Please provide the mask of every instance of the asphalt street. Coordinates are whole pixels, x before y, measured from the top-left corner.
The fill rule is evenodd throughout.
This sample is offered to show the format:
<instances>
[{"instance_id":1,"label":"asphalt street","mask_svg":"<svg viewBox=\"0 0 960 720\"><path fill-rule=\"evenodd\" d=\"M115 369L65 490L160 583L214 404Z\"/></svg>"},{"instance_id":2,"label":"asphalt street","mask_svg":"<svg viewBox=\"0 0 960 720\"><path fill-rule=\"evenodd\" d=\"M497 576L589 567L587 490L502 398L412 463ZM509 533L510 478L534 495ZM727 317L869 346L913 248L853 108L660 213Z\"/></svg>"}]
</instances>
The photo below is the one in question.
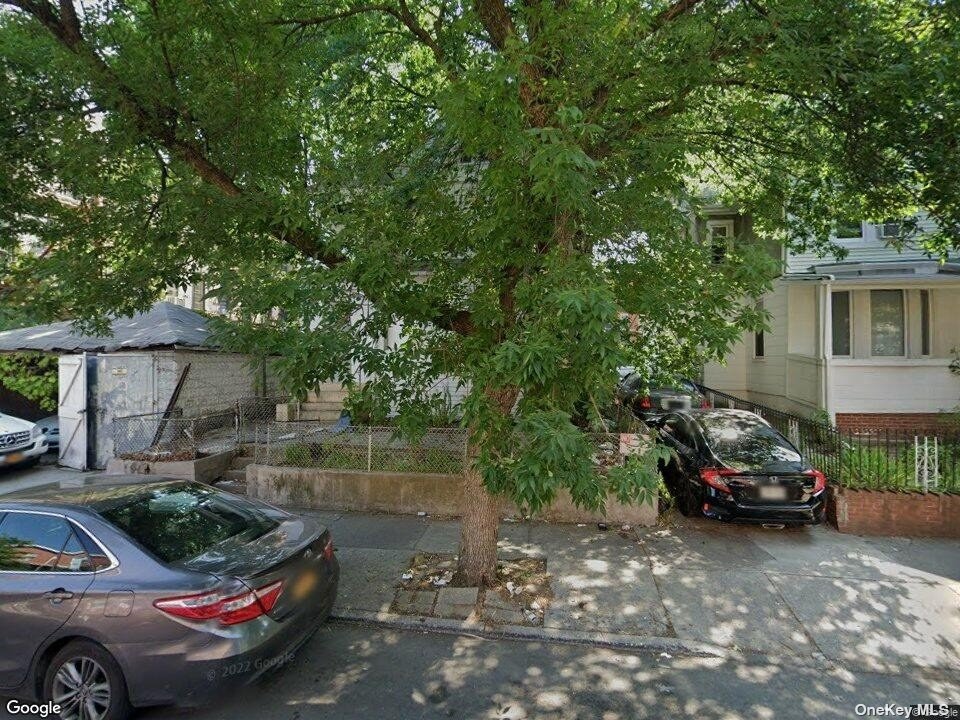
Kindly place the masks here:
<instances>
[{"instance_id":1,"label":"asphalt street","mask_svg":"<svg viewBox=\"0 0 960 720\"><path fill-rule=\"evenodd\" d=\"M280 720L442 718L520 720L524 718L623 720L646 718L856 718L858 704L873 705L960 701L960 678L913 669L900 674L857 673L832 667L771 662L769 657L755 661L678 657L575 645L486 640L470 637L397 631L336 621L323 627L292 661L244 690L202 710L181 711L159 708L138 713L138 720L193 718L199 720L275 719Z\"/></svg>"}]
</instances>

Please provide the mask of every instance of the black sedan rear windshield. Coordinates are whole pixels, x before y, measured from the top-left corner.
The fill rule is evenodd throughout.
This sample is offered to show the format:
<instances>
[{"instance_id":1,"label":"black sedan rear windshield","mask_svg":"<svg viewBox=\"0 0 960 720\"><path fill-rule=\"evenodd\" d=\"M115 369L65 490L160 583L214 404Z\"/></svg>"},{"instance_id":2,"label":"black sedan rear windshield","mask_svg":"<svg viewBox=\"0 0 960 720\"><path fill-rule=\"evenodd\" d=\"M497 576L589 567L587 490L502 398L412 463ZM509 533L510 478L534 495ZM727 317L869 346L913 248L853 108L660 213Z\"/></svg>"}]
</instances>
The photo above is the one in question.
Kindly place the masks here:
<instances>
[{"instance_id":1,"label":"black sedan rear windshield","mask_svg":"<svg viewBox=\"0 0 960 720\"><path fill-rule=\"evenodd\" d=\"M708 444L718 458L728 464L745 470L758 472L762 470L800 463L802 459L793 446L777 431L758 418L742 415L711 414L704 417L701 422Z\"/></svg>"},{"instance_id":2,"label":"black sedan rear windshield","mask_svg":"<svg viewBox=\"0 0 960 720\"><path fill-rule=\"evenodd\" d=\"M228 539L241 542L254 540L277 526L277 522L264 514L254 505L203 486L189 483L160 486L143 490L132 497L128 496L115 506L100 509L100 514L135 540L163 562L173 563L194 558Z\"/></svg>"}]
</instances>

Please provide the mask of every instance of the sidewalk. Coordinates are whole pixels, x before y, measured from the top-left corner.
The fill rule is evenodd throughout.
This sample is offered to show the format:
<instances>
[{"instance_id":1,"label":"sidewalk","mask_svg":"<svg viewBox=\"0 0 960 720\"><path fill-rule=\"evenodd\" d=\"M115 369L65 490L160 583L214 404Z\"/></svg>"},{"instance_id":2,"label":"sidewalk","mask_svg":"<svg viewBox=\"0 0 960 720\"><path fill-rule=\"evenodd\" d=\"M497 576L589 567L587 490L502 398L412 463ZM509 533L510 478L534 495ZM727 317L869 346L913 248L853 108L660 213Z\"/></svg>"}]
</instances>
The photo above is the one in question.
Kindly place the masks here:
<instances>
[{"instance_id":1,"label":"sidewalk","mask_svg":"<svg viewBox=\"0 0 960 720\"><path fill-rule=\"evenodd\" d=\"M777 657L785 655L862 670L888 672L910 666L953 672L960 670L960 541L862 538L823 528L775 531L680 518L676 527L600 531L594 526L504 523L500 527L500 557L545 557L555 596L541 628L512 628L525 637L564 639L605 638L615 644L656 648L714 646L726 651ZM460 628L459 623L391 614L390 609L401 574L416 551L456 553L459 522L416 517L304 511L330 526L343 570L335 616L449 630Z\"/></svg>"}]
</instances>

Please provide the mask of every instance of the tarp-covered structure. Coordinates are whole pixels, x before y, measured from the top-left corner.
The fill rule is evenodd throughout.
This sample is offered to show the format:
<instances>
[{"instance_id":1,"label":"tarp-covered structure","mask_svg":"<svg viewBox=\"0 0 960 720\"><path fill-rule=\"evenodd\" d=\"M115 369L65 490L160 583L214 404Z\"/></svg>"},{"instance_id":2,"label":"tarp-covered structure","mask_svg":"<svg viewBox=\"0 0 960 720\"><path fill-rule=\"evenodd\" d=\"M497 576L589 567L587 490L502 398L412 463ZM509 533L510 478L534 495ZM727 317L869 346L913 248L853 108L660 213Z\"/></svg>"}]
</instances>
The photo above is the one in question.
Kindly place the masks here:
<instances>
[{"instance_id":1,"label":"tarp-covered structure","mask_svg":"<svg viewBox=\"0 0 960 720\"><path fill-rule=\"evenodd\" d=\"M208 319L195 311L169 302L158 302L148 311L129 317L121 317L111 320L111 336L93 336L80 333L72 322L66 321L0 332L0 352L41 351L62 354L89 352L109 352L169 348L217 349L210 339L211 332Z\"/></svg>"}]
</instances>

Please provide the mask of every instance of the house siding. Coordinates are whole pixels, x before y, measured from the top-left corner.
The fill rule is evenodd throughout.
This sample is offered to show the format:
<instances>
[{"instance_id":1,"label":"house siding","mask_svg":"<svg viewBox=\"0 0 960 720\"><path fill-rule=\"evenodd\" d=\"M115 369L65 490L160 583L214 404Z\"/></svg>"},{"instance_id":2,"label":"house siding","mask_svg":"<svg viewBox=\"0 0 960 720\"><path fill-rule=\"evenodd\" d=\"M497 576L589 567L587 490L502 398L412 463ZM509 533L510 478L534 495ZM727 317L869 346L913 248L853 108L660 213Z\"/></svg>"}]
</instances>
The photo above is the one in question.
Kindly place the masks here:
<instances>
[{"instance_id":1,"label":"house siding","mask_svg":"<svg viewBox=\"0 0 960 720\"><path fill-rule=\"evenodd\" d=\"M899 253L878 236L876 226L866 225L864 229L864 236L859 239L846 239L836 241L849 252L842 262L875 262L920 260L929 259L928 255L921 249L915 246L906 247ZM786 256L786 273L800 273L809 272L812 266L842 261L831 255L821 257L811 250L806 250L801 252L787 251ZM920 214L919 219L919 229L923 234L936 231L936 224L925 214Z\"/></svg>"},{"instance_id":2,"label":"house siding","mask_svg":"<svg viewBox=\"0 0 960 720\"><path fill-rule=\"evenodd\" d=\"M765 354L763 358L754 357L753 332L745 333L744 338L733 347L723 363L709 362L704 369L704 384L715 389L787 412L806 416L818 408L820 395L820 362L812 355L816 348L815 319L808 318L805 311L816 312L816 286L793 287L782 280L775 280L771 291L763 297L764 308L770 314L769 327L764 336ZM812 340L807 337L814 332Z\"/></svg>"},{"instance_id":3,"label":"house siding","mask_svg":"<svg viewBox=\"0 0 960 720\"><path fill-rule=\"evenodd\" d=\"M831 369L832 411L839 414L882 413L925 413L948 412L960 405L960 377L950 372L947 360L922 360L899 358L898 359L834 360Z\"/></svg>"}]
</instances>

